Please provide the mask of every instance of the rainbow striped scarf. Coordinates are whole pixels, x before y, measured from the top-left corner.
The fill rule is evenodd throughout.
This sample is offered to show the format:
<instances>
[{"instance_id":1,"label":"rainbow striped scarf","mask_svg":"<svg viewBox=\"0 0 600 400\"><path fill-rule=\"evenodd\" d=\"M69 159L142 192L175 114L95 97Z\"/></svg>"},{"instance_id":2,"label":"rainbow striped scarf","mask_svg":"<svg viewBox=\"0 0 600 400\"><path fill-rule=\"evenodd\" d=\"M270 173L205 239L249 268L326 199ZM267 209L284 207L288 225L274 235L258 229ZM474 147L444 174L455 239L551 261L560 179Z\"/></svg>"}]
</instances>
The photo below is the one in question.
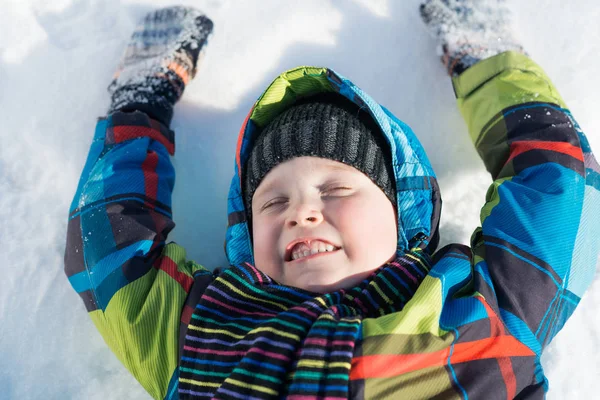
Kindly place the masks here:
<instances>
[{"instance_id":1,"label":"rainbow striped scarf","mask_svg":"<svg viewBox=\"0 0 600 400\"><path fill-rule=\"evenodd\" d=\"M180 398L272 399L285 397L292 400L323 399L345 399L350 397L349 378L357 343L361 340L361 323L364 318L375 318L402 310L428 272L431 262L427 254L417 248L375 271L357 287L322 295L279 284L249 264L229 268L210 284L196 306L186 334L180 364L179 392Z\"/></svg>"}]
</instances>

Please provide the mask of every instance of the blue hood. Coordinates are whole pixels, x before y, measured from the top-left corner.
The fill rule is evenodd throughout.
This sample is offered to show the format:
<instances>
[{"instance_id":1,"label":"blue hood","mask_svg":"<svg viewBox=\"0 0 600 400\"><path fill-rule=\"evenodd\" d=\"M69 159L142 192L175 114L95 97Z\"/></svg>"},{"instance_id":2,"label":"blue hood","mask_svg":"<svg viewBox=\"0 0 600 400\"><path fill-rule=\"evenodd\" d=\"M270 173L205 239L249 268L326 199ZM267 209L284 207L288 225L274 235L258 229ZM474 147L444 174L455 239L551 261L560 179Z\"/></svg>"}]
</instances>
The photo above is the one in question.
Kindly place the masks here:
<instances>
[{"instance_id":1,"label":"blue hood","mask_svg":"<svg viewBox=\"0 0 600 400\"><path fill-rule=\"evenodd\" d=\"M326 92L336 92L350 100L362 108L368 110L373 118L377 122L389 145L393 159L398 213L398 230L397 253L402 255L406 250L416 247L423 248L432 255L438 243L438 228L441 210L441 198L434 172L423 148L409 126L398 119L388 110L376 102L368 95L346 78L327 68L303 66L284 72L274 80L258 99L250 111L239 133L236 151L235 173L231 182L228 199L228 226L226 236L225 249L230 265L238 265L247 262L254 265L250 232L242 194L243 180L241 174L251 150L250 145L258 131L282 112L293 105L298 99Z\"/></svg>"}]
</instances>

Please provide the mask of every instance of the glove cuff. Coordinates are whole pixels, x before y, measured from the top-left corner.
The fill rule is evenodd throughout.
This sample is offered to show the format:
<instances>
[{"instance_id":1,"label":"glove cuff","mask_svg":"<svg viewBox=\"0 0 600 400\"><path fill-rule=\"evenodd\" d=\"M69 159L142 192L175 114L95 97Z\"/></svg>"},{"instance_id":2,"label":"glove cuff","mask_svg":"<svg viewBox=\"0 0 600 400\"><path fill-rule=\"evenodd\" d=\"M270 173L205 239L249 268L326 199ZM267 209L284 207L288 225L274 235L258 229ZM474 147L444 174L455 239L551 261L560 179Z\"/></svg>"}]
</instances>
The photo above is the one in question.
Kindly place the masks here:
<instances>
[{"instance_id":1,"label":"glove cuff","mask_svg":"<svg viewBox=\"0 0 600 400\"><path fill-rule=\"evenodd\" d=\"M495 56L504 52L511 51L527 55L522 46L515 43L508 43L492 47L480 46L475 46L465 42L462 46L455 47L453 51L449 50L447 45L443 45L443 53L442 60L447 70L448 74L452 77L458 76L472 66L481 61Z\"/></svg>"}]
</instances>

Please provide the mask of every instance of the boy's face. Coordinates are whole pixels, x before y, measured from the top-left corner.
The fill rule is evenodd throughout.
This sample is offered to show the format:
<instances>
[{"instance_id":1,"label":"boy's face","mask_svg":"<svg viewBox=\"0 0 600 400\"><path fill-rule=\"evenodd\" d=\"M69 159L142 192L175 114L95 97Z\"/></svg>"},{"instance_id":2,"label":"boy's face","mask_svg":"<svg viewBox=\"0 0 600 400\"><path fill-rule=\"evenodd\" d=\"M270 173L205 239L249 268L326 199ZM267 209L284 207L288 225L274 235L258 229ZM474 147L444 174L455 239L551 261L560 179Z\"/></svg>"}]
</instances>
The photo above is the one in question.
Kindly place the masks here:
<instances>
[{"instance_id":1,"label":"boy's face","mask_svg":"<svg viewBox=\"0 0 600 400\"><path fill-rule=\"evenodd\" d=\"M282 163L273 168L261 182L252 198L253 247L256 267L280 283L319 293L325 293L354 286L364 279L372 271L394 259L397 245L397 219L394 207L380 188L360 171L343 163L316 157L297 157ZM290 244L300 239L320 239L335 247L334 251L302 256L309 248L302 246L293 251L302 257L293 261ZM314 241L309 244L311 250L328 249L325 244Z\"/></svg>"}]
</instances>

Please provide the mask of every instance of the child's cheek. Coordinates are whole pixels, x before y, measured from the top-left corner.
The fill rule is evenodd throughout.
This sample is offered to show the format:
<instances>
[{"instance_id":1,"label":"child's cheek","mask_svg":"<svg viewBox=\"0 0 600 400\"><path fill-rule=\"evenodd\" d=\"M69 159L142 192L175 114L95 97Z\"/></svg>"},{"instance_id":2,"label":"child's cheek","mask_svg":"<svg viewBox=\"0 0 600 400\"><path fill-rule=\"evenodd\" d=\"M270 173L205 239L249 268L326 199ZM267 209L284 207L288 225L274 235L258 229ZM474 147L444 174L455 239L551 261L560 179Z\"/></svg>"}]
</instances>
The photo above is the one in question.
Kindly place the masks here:
<instances>
[{"instance_id":1,"label":"child's cheek","mask_svg":"<svg viewBox=\"0 0 600 400\"><path fill-rule=\"evenodd\" d=\"M367 208L368 204L363 198L355 197L348 197L342 199L333 205L333 211L336 219L340 227L347 229L356 226L360 226L365 222L364 220L367 216L368 209Z\"/></svg>"},{"instance_id":2,"label":"child's cheek","mask_svg":"<svg viewBox=\"0 0 600 400\"><path fill-rule=\"evenodd\" d=\"M267 218L261 218L254 221L253 228L253 250L257 267L262 267L263 272L270 274L276 273L272 270L275 263L274 257L276 256L278 234L274 224Z\"/></svg>"}]
</instances>

